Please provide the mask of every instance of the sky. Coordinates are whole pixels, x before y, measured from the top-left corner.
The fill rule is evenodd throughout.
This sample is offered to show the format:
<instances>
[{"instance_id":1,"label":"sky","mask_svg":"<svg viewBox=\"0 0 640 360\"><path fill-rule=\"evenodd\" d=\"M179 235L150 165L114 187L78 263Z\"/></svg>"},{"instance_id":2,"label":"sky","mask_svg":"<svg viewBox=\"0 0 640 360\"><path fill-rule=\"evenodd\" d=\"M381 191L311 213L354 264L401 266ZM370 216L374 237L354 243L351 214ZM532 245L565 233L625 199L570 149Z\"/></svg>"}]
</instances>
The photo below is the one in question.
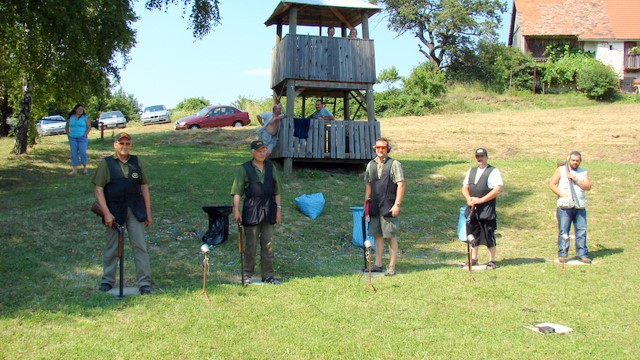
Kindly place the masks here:
<instances>
[{"instance_id":1,"label":"sky","mask_svg":"<svg viewBox=\"0 0 640 360\"><path fill-rule=\"evenodd\" d=\"M149 11L144 8L144 0L138 0L135 10L139 18L132 26L137 32L136 38L137 44L129 53L129 61L121 72L121 80L117 87L134 96L143 107L162 104L171 109L184 99L201 96L214 104L229 104L241 97L260 99L271 96L270 81L271 51L275 44L276 26L265 27L264 23L281 0L220 0L221 23L201 40L196 40L188 26L188 13L184 14L182 4L172 6L166 11ZM379 13L369 18L370 38L375 40L376 72L396 66L401 76L408 76L413 68L427 59L418 50L419 41L411 34L399 35L387 28L387 20L384 13ZM500 34L501 41L505 42L509 16L505 16ZM318 28L298 27L298 34L318 34ZM289 30L285 25L283 32Z\"/></svg>"}]
</instances>

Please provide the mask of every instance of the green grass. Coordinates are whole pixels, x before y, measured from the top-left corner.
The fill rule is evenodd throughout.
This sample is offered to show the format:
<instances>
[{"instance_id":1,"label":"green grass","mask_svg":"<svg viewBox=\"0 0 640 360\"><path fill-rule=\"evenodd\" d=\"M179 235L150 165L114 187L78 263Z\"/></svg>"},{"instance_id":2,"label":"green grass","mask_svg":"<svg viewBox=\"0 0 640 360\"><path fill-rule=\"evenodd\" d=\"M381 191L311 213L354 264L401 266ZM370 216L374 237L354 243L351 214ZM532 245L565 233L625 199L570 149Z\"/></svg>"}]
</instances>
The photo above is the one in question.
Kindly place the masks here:
<instances>
[{"instance_id":1,"label":"green grass","mask_svg":"<svg viewBox=\"0 0 640 360\"><path fill-rule=\"evenodd\" d=\"M160 359L260 359L271 358L302 359L491 359L624 359L633 358L639 338L637 295L640 284L638 237L640 215L636 183L640 175L637 165L600 161L584 161L595 185L589 196L589 245L595 265L561 268L555 262L555 237L554 198L546 185L556 160L515 157L490 161L503 170L506 186L499 200L498 270L474 273L475 283L456 264L466 259L466 247L454 239L463 173L472 163L455 155L457 149L434 150L428 153L400 153L408 185L402 213L401 253L397 267L399 276L374 278L377 293L367 289L367 282L355 271L362 265L362 250L351 245L351 206L361 206L363 190L362 173L303 169L285 178L283 224L275 227L276 273L285 280L283 285L240 287L235 227L229 241L213 250L207 288L209 301L200 296L202 275L199 241L208 223L201 206L230 203L229 189L235 166L248 159L247 145L256 128L177 132L133 127L133 153L140 155L151 180L154 226L147 231L153 276L153 295L118 301L96 290L101 275L102 227L89 208L94 199L89 177L66 178L68 150L65 136L45 137L23 158L4 154L0 160L0 329L0 355L7 359ZM311 221L296 210L293 200L299 194L323 191L327 204L321 216ZM540 322L552 322L570 326L576 331L564 336L540 336L523 327ZM113 146L93 132L89 146L92 171L102 155L108 154ZM126 282L134 282L133 260L127 243ZM10 153L12 139L0 139L0 154ZM485 250L481 249L481 261L486 261Z\"/></svg>"}]
</instances>

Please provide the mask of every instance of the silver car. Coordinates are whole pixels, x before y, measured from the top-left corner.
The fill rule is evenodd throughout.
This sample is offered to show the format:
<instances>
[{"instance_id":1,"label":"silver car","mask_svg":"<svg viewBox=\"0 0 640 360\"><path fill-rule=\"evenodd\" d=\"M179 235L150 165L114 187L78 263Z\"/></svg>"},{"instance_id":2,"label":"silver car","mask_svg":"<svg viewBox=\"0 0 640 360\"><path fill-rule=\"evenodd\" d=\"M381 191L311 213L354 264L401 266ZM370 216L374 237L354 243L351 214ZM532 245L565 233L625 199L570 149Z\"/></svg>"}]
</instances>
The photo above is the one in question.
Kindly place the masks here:
<instances>
[{"instance_id":1,"label":"silver car","mask_svg":"<svg viewBox=\"0 0 640 360\"><path fill-rule=\"evenodd\" d=\"M51 116L44 116L39 119L36 126L38 134L42 136L62 134L66 133L65 132L66 121L63 116L57 115Z\"/></svg>"},{"instance_id":2,"label":"silver car","mask_svg":"<svg viewBox=\"0 0 640 360\"><path fill-rule=\"evenodd\" d=\"M156 123L170 123L170 113L164 105L155 105L153 106L149 106L144 109L142 115L141 113L140 121L142 125L146 125Z\"/></svg>"},{"instance_id":3,"label":"silver car","mask_svg":"<svg viewBox=\"0 0 640 360\"><path fill-rule=\"evenodd\" d=\"M126 127L127 120L121 111L110 111L101 113L97 122L98 128L102 126L109 128L116 128L114 127L122 128Z\"/></svg>"}]
</instances>

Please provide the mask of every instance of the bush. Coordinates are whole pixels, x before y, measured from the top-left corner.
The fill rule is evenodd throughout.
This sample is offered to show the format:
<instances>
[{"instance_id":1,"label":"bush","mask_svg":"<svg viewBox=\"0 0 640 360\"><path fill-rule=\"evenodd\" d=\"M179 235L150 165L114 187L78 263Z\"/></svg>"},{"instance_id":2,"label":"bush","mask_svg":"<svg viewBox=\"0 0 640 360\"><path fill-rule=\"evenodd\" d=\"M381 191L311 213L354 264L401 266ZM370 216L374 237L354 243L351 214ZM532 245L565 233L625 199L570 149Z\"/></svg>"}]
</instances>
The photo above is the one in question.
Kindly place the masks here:
<instances>
[{"instance_id":1,"label":"bush","mask_svg":"<svg viewBox=\"0 0 640 360\"><path fill-rule=\"evenodd\" d=\"M434 98L436 98L446 94L447 89L445 75L439 68L430 62L426 62L414 68L408 78L404 82L404 91L409 94Z\"/></svg>"},{"instance_id":2,"label":"bush","mask_svg":"<svg viewBox=\"0 0 640 360\"><path fill-rule=\"evenodd\" d=\"M517 90L530 90L533 85L533 72L535 65L533 58L522 53L518 49L501 44L492 43L487 41L481 41L475 51L465 53L454 59L447 72L447 77L452 80L465 83L473 83L478 82L484 85L487 90L502 93L508 89Z\"/></svg>"},{"instance_id":3,"label":"bush","mask_svg":"<svg viewBox=\"0 0 640 360\"><path fill-rule=\"evenodd\" d=\"M188 98L184 100L177 104L175 108L171 110L178 111L182 111L191 113L199 110L205 107L210 105L210 101L203 98L202 96L198 98Z\"/></svg>"},{"instance_id":4,"label":"bush","mask_svg":"<svg viewBox=\"0 0 640 360\"><path fill-rule=\"evenodd\" d=\"M593 60L585 63L577 72L577 79L576 84L578 90L584 93L590 98L598 100L609 100L614 98L617 91L618 83L617 77L614 71L599 61Z\"/></svg>"},{"instance_id":5,"label":"bush","mask_svg":"<svg viewBox=\"0 0 640 360\"><path fill-rule=\"evenodd\" d=\"M567 53L562 57L555 61L549 62L545 65L543 81L550 86L561 87L571 86L575 88L589 97L593 99L600 100L611 99L615 96L618 85L618 80L614 71L603 63L584 53Z\"/></svg>"}]
</instances>

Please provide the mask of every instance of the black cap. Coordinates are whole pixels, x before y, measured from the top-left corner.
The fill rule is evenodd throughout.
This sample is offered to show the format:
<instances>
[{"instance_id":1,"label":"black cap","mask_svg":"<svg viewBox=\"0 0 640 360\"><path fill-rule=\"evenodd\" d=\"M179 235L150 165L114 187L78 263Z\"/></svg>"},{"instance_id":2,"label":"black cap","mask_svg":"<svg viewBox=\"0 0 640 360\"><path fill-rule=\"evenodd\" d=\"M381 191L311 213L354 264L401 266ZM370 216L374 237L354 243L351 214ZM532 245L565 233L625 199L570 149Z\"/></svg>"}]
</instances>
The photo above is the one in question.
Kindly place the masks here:
<instances>
[{"instance_id":1,"label":"black cap","mask_svg":"<svg viewBox=\"0 0 640 360\"><path fill-rule=\"evenodd\" d=\"M258 140L251 142L250 149L253 150L258 150L266 146L262 141Z\"/></svg>"},{"instance_id":2,"label":"black cap","mask_svg":"<svg viewBox=\"0 0 640 360\"><path fill-rule=\"evenodd\" d=\"M488 156L488 153L486 149L484 148L479 148L475 150L475 155L478 156Z\"/></svg>"}]
</instances>

